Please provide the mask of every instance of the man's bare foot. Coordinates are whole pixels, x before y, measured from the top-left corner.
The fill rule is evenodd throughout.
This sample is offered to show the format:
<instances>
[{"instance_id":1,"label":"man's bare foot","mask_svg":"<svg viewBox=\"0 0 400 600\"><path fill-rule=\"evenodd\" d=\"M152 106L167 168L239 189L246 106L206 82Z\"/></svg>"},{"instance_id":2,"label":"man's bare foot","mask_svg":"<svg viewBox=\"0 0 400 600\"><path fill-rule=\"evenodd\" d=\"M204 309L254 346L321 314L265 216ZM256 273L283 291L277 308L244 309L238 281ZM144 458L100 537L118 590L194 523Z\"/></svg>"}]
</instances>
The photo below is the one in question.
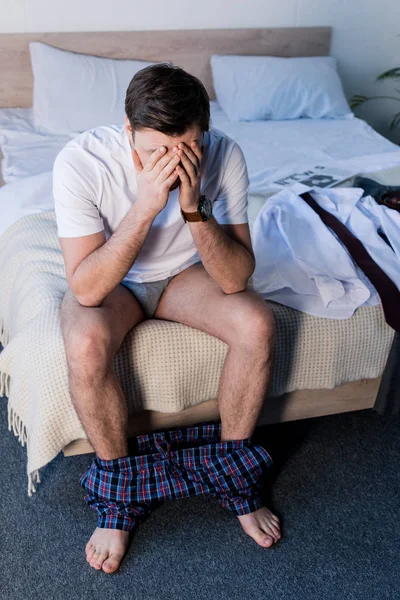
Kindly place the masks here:
<instances>
[{"instance_id":1,"label":"man's bare foot","mask_svg":"<svg viewBox=\"0 0 400 600\"><path fill-rule=\"evenodd\" d=\"M102 528L96 528L85 548L87 562L97 570L103 570L108 573L116 572L127 548L129 537L129 532L123 530Z\"/></svg>"},{"instance_id":2,"label":"man's bare foot","mask_svg":"<svg viewBox=\"0 0 400 600\"><path fill-rule=\"evenodd\" d=\"M270 547L281 538L279 518L270 511L267 507L264 506L256 511L243 515L237 515L245 532L255 540L261 547Z\"/></svg>"}]
</instances>

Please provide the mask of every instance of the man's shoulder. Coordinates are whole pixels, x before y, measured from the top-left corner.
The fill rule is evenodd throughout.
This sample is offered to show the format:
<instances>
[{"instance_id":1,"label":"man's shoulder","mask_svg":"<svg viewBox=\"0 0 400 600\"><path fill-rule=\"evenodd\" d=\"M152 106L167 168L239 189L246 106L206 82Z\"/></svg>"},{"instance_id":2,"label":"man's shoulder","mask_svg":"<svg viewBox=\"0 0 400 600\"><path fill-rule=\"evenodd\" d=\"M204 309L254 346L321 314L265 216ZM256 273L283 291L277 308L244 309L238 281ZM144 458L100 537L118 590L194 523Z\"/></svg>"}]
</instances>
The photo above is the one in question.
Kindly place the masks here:
<instances>
[{"instance_id":1,"label":"man's shoulder","mask_svg":"<svg viewBox=\"0 0 400 600\"><path fill-rule=\"evenodd\" d=\"M124 126L116 125L109 125L107 126L99 126L87 130L79 134L70 140L62 149L57 156L56 160L59 163L65 159L69 161L83 162L97 160L102 162L107 160L110 156L123 149L123 140Z\"/></svg>"},{"instance_id":2,"label":"man's shoulder","mask_svg":"<svg viewBox=\"0 0 400 600\"><path fill-rule=\"evenodd\" d=\"M221 130L211 125L208 132L209 137L210 145L215 147L219 149L222 148L225 150L230 149L236 145L238 145L236 141L227 134Z\"/></svg>"},{"instance_id":3,"label":"man's shoulder","mask_svg":"<svg viewBox=\"0 0 400 600\"><path fill-rule=\"evenodd\" d=\"M246 161L242 150L238 142L224 132L214 127L210 127L208 134L209 134L209 155L208 157L211 163L216 164L221 168L229 171L233 169L239 164L245 165Z\"/></svg>"},{"instance_id":4,"label":"man's shoulder","mask_svg":"<svg viewBox=\"0 0 400 600\"><path fill-rule=\"evenodd\" d=\"M228 161L244 161L244 155L239 143L223 131L211 126L208 133L209 139L208 138L210 153L210 158L219 160L218 159L226 165Z\"/></svg>"}]
</instances>

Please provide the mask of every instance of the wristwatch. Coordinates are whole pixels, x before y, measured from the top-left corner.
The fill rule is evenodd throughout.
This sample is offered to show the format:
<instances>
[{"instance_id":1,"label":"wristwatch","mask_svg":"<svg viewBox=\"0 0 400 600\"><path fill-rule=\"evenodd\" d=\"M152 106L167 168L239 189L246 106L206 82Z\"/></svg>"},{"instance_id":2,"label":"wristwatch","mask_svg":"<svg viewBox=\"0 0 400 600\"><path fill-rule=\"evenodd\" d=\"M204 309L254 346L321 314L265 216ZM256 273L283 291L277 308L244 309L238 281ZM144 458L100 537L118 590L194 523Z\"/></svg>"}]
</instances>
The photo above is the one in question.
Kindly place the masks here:
<instances>
[{"instance_id":1,"label":"wristwatch","mask_svg":"<svg viewBox=\"0 0 400 600\"><path fill-rule=\"evenodd\" d=\"M181 213L183 218L185 222L190 221L188 222L205 221L212 217L212 201L204 194L200 196L198 207L198 210L193 212L186 212L181 209Z\"/></svg>"}]
</instances>

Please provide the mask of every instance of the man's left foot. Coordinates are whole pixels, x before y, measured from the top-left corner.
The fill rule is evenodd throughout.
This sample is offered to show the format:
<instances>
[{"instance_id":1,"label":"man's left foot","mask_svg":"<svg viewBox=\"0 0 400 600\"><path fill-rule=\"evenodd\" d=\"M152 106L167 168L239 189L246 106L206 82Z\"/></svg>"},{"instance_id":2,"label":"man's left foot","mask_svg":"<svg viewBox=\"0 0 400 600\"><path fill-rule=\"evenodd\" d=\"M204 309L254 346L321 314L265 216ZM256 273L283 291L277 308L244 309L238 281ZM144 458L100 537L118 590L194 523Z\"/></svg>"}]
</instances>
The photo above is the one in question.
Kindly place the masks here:
<instances>
[{"instance_id":1,"label":"man's left foot","mask_svg":"<svg viewBox=\"0 0 400 600\"><path fill-rule=\"evenodd\" d=\"M256 511L243 515L237 515L245 532L257 542L261 547L270 547L281 538L279 518L270 511L267 507L264 506Z\"/></svg>"}]
</instances>

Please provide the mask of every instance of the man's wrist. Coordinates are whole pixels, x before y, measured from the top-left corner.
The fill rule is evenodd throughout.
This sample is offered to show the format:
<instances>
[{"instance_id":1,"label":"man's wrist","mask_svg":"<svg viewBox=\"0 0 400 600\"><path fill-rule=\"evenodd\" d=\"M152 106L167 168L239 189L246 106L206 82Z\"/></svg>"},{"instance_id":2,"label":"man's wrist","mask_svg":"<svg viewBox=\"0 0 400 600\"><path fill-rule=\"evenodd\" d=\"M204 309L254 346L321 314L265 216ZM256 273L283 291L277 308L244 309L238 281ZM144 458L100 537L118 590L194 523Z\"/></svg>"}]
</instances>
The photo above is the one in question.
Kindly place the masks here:
<instances>
[{"instance_id":1,"label":"man's wrist","mask_svg":"<svg viewBox=\"0 0 400 600\"><path fill-rule=\"evenodd\" d=\"M136 201L131 208L137 217L141 219L145 222L149 221L153 221L158 214L159 213L148 207L146 203L142 201Z\"/></svg>"},{"instance_id":2,"label":"man's wrist","mask_svg":"<svg viewBox=\"0 0 400 600\"><path fill-rule=\"evenodd\" d=\"M189 212L187 213L193 212L197 212L198 210L198 201L196 205L192 205L185 207L181 206L181 209L185 212Z\"/></svg>"}]
</instances>

